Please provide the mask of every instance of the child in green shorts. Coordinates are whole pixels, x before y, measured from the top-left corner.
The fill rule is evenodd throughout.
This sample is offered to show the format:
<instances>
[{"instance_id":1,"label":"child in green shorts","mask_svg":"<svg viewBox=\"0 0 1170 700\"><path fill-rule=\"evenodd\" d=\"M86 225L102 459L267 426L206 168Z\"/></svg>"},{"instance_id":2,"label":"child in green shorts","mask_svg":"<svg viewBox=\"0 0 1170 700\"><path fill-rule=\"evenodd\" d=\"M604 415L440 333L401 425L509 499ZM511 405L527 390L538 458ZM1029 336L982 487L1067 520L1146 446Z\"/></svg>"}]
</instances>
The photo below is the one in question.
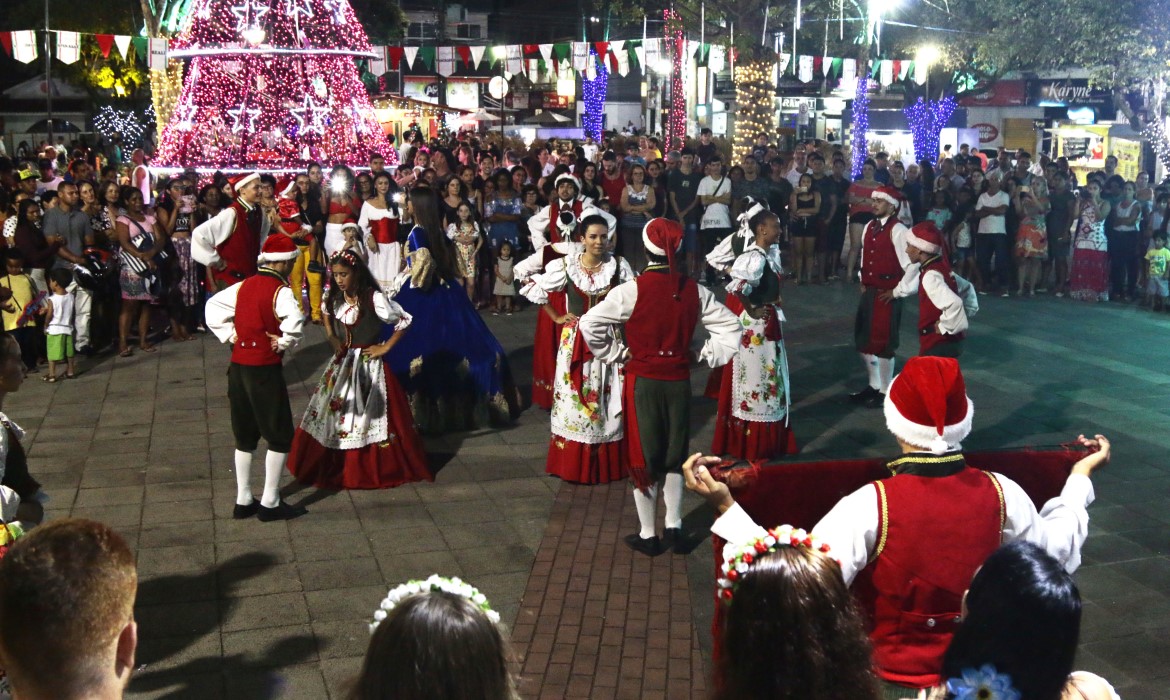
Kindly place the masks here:
<instances>
[{"instance_id":1,"label":"child in green shorts","mask_svg":"<svg viewBox=\"0 0 1170 700\"><path fill-rule=\"evenodd\" d=\"M46 335L47 357L49 364L48 371L43 379L48 382L55 382L57 378L56 367L59 362L66 361L67 367L65 378L75 378L74 346L73 339L74 297L67 289L72 280L72 271L64 268L54 268L48 273L51 295L41 312L47 319L45 329Z\"/></svg>"}]
</instances>

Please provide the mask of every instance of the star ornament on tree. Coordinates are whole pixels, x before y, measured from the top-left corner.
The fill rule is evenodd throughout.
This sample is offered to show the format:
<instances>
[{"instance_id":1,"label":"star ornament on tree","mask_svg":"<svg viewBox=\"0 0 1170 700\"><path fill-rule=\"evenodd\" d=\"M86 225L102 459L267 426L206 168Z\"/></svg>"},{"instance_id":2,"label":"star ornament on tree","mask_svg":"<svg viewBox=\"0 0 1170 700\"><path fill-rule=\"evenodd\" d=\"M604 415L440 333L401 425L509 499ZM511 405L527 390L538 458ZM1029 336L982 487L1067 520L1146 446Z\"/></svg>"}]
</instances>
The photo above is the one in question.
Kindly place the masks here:
<instances>
[{"instance_id":1,"label":"star ornament on tree","mask_svg":"<svg viewBox=\"0 0 1170 700\"><path fill-rule=\"evenodd\" d=\"M294 108L290 111L298 123L298 133L302 135L315 134L323 137L325 130L325 118L329 112L328 106L314 102L309 95L304 95L301 107Z\"/></svg>"},{"instance_id":2,"label":"star ornament on tree","mask_svg":"<svg viewBox=\"0 0 1170 700\"><path fill-rule=\"evenodd\" d=\"M233 6L230 9L233 15L237 16L237 23L236 30L241 33L248 29L259 25L265 15L270 11L270 7L262 0L245 0L244 4Z\"/></svg>"},{"instance_id":3,"label":"star ornament on tree","mask_svg":"<svg viewBox=\"0 0 1170 700\"><path fill-rule=\"evenodd\" d=\"M239 133L244 130L246 121L247 130L251 133L256 132L256 119L261 115L262 110L258 108L248 108L243 104L233 109L224 110L226 113L231 116L233 121L231 129L233 133Z\"/></svg>"},{"instance_id":4,"label":"star ornament on tree","mask_svg":"<svg viewBox=\"0 0 1170 700\"><path fill-rule=\"evenodd\" d=\"M312 18L314 14L310 4L309 0L285 0L284 7L285 15L295 19L298 15L302 15L307 18Z\"/></svg>"}]
</instances>

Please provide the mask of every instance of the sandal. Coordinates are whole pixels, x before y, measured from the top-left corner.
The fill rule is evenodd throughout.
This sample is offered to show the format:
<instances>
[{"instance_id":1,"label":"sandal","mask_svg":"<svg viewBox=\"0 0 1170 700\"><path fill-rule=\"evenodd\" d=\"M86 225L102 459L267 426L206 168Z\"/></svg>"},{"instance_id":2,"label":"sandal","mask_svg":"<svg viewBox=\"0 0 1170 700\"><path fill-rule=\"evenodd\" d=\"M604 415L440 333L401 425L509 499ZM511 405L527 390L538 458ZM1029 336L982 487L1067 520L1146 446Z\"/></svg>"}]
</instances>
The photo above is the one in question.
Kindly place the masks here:
<instances>
[{"instance_id":1,"label":"sandal","mask_svg":"<svg viewBox=\"0 0 1170 700\"><path fill-rule=\"evenodd\" d=\"M133 348L127 347L119 351L119 357L127 358L133 356Z\"/></svg>"},{"instance_id":2,"label":"sandal","mask_svg":"<svg viewBox=\"0 0 1170 700\"><path fill-rule=\"evenodd\" d=\"M48 383L54 383L58 380L56 376L46 374L46 375L42 376L42 381Z\"/></svg>"},{"instance_id":3,"label":"sandal","mask_svg":"<svg viewBox=\"0 0 1170 700\"><path fill-rule=\"evenodd\" d=\"M77 375L75 374L77 373L66 373L64 376L65 379L75 379Z\"/></svg>"},{"instance_id":4,"label":"sandal","mask_svg":"<svg viewBox=\"0 0 1170 700\"><path fill-rule=\"evenodd\" d=\"M144 352L151 353L157 352L158 348L154 345L149 345L145 346L139 346Z\"/></svg>"}]
</instances>

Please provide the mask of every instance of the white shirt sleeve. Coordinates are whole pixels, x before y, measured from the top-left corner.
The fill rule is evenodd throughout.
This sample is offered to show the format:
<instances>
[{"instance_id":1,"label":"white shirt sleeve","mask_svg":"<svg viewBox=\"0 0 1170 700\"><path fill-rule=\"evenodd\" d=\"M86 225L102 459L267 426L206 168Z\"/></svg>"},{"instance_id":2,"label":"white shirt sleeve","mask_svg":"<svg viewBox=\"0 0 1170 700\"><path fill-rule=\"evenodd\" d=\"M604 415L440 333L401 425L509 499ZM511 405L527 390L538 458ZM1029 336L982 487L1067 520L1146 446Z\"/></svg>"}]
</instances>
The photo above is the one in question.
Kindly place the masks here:
<instances>
[{"instance_id":1,"label":"white shirt sleeve","mask_svg":"<svg viewBox=\"0 0 1170 700\"><path fill-rule=\"evenodd\" d=\"M1081 564L1081 549L1088 533L1088 519L1087 507L1095 498L1093 484L1087 476L1075 474L1069 476L1060 495L1046 502L1038 513L1032 501L1018 484L999 474L994 474L1004 493L1006 520L1003 535L1003 542L1023 539L1044 548L1046 552L1058 560L1071 575Z\"/></svg>"},{"instance_id":2,"label":"white shirt sleeve","mask_svg":"<svg viewBox=\"0 0 1170 700\"><path fill-rule=\"evenodd\" d=\"M547 245L549 241L546 237L551 215L551 205L540 207L537 211L528 221L528 225L530 233L530 240L534 250L538 253L543 246Z\"/></svg>"},{"instance_id":3,"label":"white shirt sleeve","mask_svg":"<svg viewBox=\"0 0 1170 700\"><path fill-rule=\"evenodd\" d=\"M843 576L847 585L851 584L858 572L866 566L876 545L878 526L877 494L872 484L867 484L838 502L813 529L813 533L829 546L831 556L840 562ZM741 506L736 504L715 521L711 528L711 532L736 545L743 544L764 534L763 528L754 522Z\"/></svg>"},{"instance_id":4,"label":"white shirt sleeve","mask_svg":"<svg viewBox=\"0 0 1170 700\"><path fill-rule=\"evenodd\" d=\"M750 253L745 252L736 258L730 270L731 279L726 288L729 293L734 294L748 295L759 286L762 277L767 264L765 256L754 252Z\"/></svg>"},{"instance_id":5,"label":"white shirt sleeve","mask_svg":"<svg viewBox=\"0 0 1170 700\"><path fill-rule=\"evenodd\" d=\"M966 279L959 275L955 274L953 275L957 285L958 293L962 300L965 314L968 320L979 312L979 308L978 297L974 286Z\"/></svg>"},{"instance_id":6,"label":"white shirt sleeve","mask_svg":"<svg viewBox=\"0 0 1170 700\"><path fill-rule=\"evenodd\" d=\"M949 288L945 281L941 272L937 270L929 270L922 278L922 286L931 302L941 311L941 316L938 322L938 330L945 335L951 335L966 331L968 323L964 309L963 299Z\"/></svg>"},{"instance_id":7,"label":"white shirt sleeve","mask_svg":"<svg viewBox=\"0 0 1170 700\"><path fill-rule=\"evenodd\" d=\"M710 336L701 349L699 355L699 359L708 363L711 368L728 364L736 354L741 336L741 330L738 318L705 287L699 285L698 289L700 305L700 320Z\"/></svg>"},{"instance_id":8,"label":"white shirt sleeve","mask_svg":"<svg viewBox=\"0 0 1170 700\"><path fill-rule=\"evenodd\" d=\"M374 311L380 320L387 324L393 325L395 331L403 330L412 324L412 316L406 312L398 303L394 301L384 292L376 292L373 296Z\"/></svg>"},{"instance_id":9,"label":"white shirt sleeve","mask_svg":"<svg viewBox=\"0 0 1170 700\"><path fill-rule=\"evenodd\" d=\"M514 279L524 284L534 275L541 271L543 264L543 254L538 248L537 251L514 265L513 270Z\"/></svg>"},{"instance_id":10,"label":"white shirt sleeve","mask_svg":"<svg viewBox=\"0 0 1170 700\"><path fill-rule=\"evenodd\" d=\"M636 274L633 269L624 257L619 258L619 279L621 283L623 283L634 280L636 278Z\"/></svg>"},{"instance_id":11,"label":"white shirt sleeve","mask_svg":"<svg viewBox=\"0 0 1170 700\"><path fill-rule=\"evenodd\" d=\"M605 298L578 320L578 331L595 357L606 363L614 363L623 362L626 358L627 347L621 341L619 329L630 317L637 300L637 282L628 282L618 286L609 292Z\"/></svg>"},{"instance_id":12,"label":"white shirt sleeve","mask_svg":"<svg viewBox=\"0 0 1170 700\"><path fill-rule=\"evenodd\" d=\"M893 291L893 296L898 299L917 294L919 285L919 264L911 262L907 250L907 236L909 229L899 223L894 225L891 234L891 239L899 263L905 274Z\"/></svg>"},{"instance_id":13,"label":"white shirt sleeve","mask_svg":"<svg viewBox=\"0 0 1170 700\"><path fill-rule=\"evenodd\" d=\"M21 502L19 495L13 490L6 486L0 486L0 516L4 523L9 523L14 521L17 516L17 511Z\"/></svg>"},{"instance_id":14,"label":"white shirt sleeve","mask_svg":"<svg viewBox=\"0 0 1170 700\"><path fill-rule=\"evenodd\" d=\"M363 202L359 216L358 225L366 235L370 235L370 222L371 220L370 213L373 208L368 202Z\"/></svg>"},{"instance_id":15,"label":"white shirt sleeve","mask_svg":"<svg viewBox=\"0 0 1170 700\"><path fill-rule=\"evenodd\" d=\"M456 224L449 224L447 230L446 235L448 239L454 241L458 234L458 229Z\"/></svg>"},{"instance_id":16,"label":"white shirt sleeve","mask_svg":"<svg viewBox=\"0 0 1170 700\"><path fill-rule=\"evenodd\" d=\"M542 305L548 303L548 293L562 291L566 288L568 280L565 262L566 258L560 258L549 263L543 273L533 275L527 284L522 287L521 294L533 304Z\"/></svg>"},{"instance_id":17,"label":"white shirt sleeve","mask_svg":"<svg viewBox=\"0 0 1170 700\"><path fill-rule=\"evenodd\" d=\"M706 257L707 263L717 270L724 270L733 264L736 259L732 245L733 239L740 234L738 230L729 235L724 237Z\"/></svg>"},{"instance_id":18,"label":"white shirt sleeve","mask_svg":"<svg viewBox=\"0 0 1170 700\"><path fill-rule=\"evenodd\" d=\"M217 293L207 300L205 307L205 324L222 343L232 343L235 337L234 320L234 313L238 295L242 282L239 282Z\"/></svg>"},{"instance_id":19,"label":"white shirt sleeve","mask_svg":"<svg viewBox=\"0 0 1170 700\"><path fill-rule=\"evenodd\" d=\"M216 248L230 237L236 224L235 218L236 214L234 208L228 207L212 218L196 227L191 233L191 255L194 260L206 266L213 266L221 260Z\"/></svg>"},{"instance_id":20,"label":"white shirt sleeve","mask_svg":"<svg viewBox=\"0 0 1170 700\"><path fill-rule=\"evenodd\" d=\"M301 342L304 320L304 316L299 303L290 287L284 286L278 290L275 298L274 311L277 318L280 322L279 326L282 335L277 341L279 351L284 352L294 348Z\"/></svg>"}]
</instances>

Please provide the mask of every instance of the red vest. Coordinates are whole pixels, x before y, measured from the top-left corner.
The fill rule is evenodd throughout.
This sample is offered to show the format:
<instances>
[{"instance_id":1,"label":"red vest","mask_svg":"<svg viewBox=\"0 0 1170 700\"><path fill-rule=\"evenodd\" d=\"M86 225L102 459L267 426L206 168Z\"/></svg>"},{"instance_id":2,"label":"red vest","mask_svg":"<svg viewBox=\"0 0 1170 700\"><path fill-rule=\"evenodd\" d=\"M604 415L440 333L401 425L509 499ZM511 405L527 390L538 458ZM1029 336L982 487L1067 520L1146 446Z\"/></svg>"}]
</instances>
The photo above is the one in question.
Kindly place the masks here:
<instances>
[{"instance_id":1,"label":"red vest","mask_svg":"<svg viewBox=\"0 0 1170 700\"><path fill-rule=\"evenodd\" d=\"M919 328L920 352L924 352L942 343L956 342L965 338L965 333L941 335L936 330L936 324L941 317L941 310L934 305L923 286L923 281L928 270L936 270L942 275L945 282L952 292L958 294L958 287L953 275L949 270L944 269L939 258L920 268L919 287Z\"/></svg>"},{"instance_id":2,"label":"red vest","mask_svg":"<svg viewBox=\"0 0 1170 700\"><path fill-rule=\"evenodd\" d=\"M890 290L895 288L903 276L904 272L895 251L891 233L898 221L895 216L889 216L884 226L876 219L870 222L866 227L863 238L863 255L861 271L861 281L864 286L885 290Z\"/></svg>"},{"instance_id":3,"label":"red vest","mask_svg":"<svg viewBox=\"0 0 1170 700\"><path fill-rule=\"evenodd\" d=\"M257 274L257 261L260 251L259 233L248 224L248 211L237 199L229 207L235 211L235 224L231 235L215 248L226 267L223 271L211 269L213 277L230 285Z\"/></svg>"},{"instance_id":4,"label":"red vest","mask_svg":"<svg viewBox=\"0 0 1170 700\"><path fill-rule=\"evenodd\" d=\"M852 589L866 617L878 676L893 683L922 689L939 684L943 657L961 616L961 599L976 570L999 545L1006 512L1001 487L993 475L966 466L951 476L922 476L902 474L876 482L879 522L876 550L869 564L856 577Z\"/></svg>"},{"instance_id":5,"label":"red vest","mask_svg":"<svg viewBox=\"0 0 1170 700\"><path fill-rule=\"evenodd\" d=\"M635 278L638 294L634 309L625 326L626 343L632 357L624 366L631 375L652 379L676 381L689 379L689 349L699 317L700 308L697 285L693 279L683 279L680 292L680 278L673 274L651 272Z\"/></svg>"},{"instance_id":6,"label":"red vest","mask_svg":"<svg viewBox=\"0 0 1170 700\"><path fill-rule=\"evenodd\" d=\"M289 284L276 273L263 268L259 273L242 282L237 296L234 320L236 339L232 349L231 363L252 366L275 365L282 363L282 356L272 350L268 334L281 335L280 322L275 313L276 295Z\"/></svg>"},{"instance_id":7,"label":"red vest","mask_svg":"<svg viewBox=\"0 0 1170 700\"><path fill-rule=\"evenodd\" d=\"M549 223L546 236L549 243L557 243L568 238L561 235L561 231L558 225L562 202L559 198L553 201L549 206ZM583 201L579 196L572 201L571 208L575 220L574 231L581 218L581 214Z\"/></svg>"}]
</instances>

